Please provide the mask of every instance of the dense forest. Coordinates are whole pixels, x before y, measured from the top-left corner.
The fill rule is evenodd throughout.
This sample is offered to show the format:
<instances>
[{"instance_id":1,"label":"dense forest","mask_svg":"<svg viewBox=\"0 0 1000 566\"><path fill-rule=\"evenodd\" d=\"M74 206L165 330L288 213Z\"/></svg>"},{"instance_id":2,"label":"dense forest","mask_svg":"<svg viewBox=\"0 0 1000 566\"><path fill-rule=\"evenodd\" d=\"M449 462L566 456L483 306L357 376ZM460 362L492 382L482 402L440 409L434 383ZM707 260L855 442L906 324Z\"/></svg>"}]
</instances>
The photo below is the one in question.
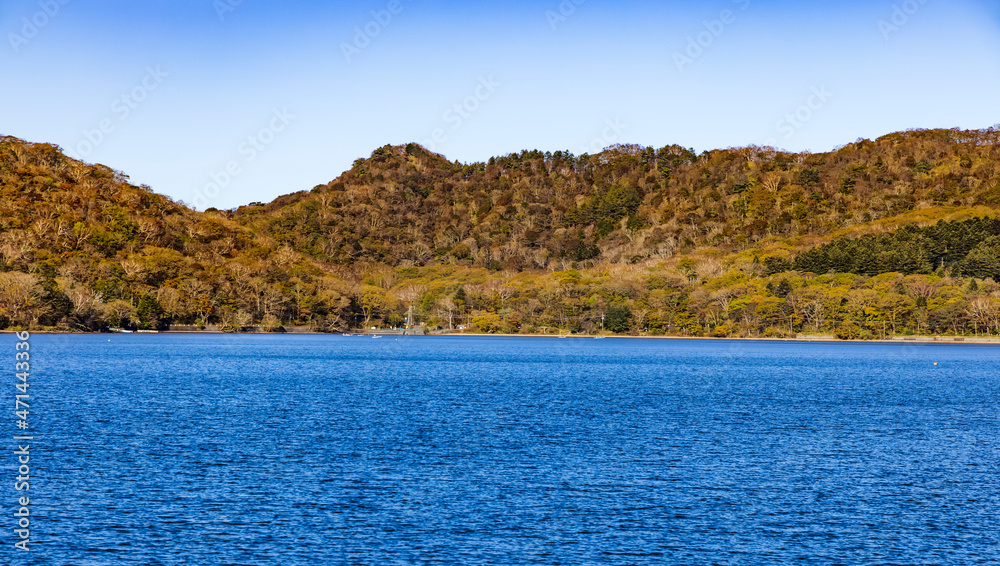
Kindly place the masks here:
<instances>
[{"instance_id":1,"label":"dense forest","mask_svg":"<svg viewBox=\"0 0 1000 566\"><path fill-rule=\"evenodd\" d=\"M873 275L889 272L899 272L905 274L932 273L936 267L950 267L951 274L982 279L1000 280L1000 218L977 218L960 222L943 222L923 228L907 225L890 234L867 235L856 238L841 238L798 254L794 262L795 269L814 273L837 272Z\"/></svg>"},{"instance_id":2,"label":"dense forest","mask_svg":"<svg viewBox=\"0 0 1000 566\"><path fill-rule=\"evenodd\" d=\"M913 130L855 142L826 153L791 153L756 146L701 152L675 145L658 148L616 144L595 155L530 150L469 164L452 162L415 144L381 147L330 183L235 209L199 212L130 181L119 171L70 159L56 146L0 137L0 327L92 331L117 327L162 329L172 324L219 325L229 330L307 326L327 333L407 324L482 332L531 333L601 332L699 336L782 336L830 333L842 338L879 338L894 334L999 334L1000 326L1000 129L982 130Z\"/></svg>"}]
</instances>

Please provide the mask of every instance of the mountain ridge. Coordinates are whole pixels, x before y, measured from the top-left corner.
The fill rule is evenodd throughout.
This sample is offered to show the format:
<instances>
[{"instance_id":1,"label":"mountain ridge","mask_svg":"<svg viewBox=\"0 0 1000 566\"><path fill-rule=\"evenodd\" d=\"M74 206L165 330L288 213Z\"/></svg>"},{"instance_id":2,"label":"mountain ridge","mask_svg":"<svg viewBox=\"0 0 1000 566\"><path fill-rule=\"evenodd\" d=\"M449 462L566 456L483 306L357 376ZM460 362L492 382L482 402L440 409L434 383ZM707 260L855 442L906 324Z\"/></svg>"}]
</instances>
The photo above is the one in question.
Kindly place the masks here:
<instances>
[{"instance_id":1,"label":"mountain ridge","mask_svg":"<svg viewBox=\"0 0 1000 566\"><path fill-rule=\"evenodd\" d=\"M0 312L10 326L40 325L91 330L121 325L161 327L169 323L218 323L233 329L257 325L272 328L301 323L331 331L375 323L398 324L412 306L422 322L454 327L456 311L480 330L571 329L589 331L612 307L629 309L628 323L616 331L757 335L782 326L757 324L730 310L712 316L703 308L643 306L664 285L689 298L719 278L738 271L759 284L750 297L778 298L765 288L775 274L756 266L767 264L789 268L785 280L800 278L807 289L810 278L792 270L797 254L844 236L892 230L911 222L924 227L939 221L995 216L1000 200L1000 145L997 130L914 130L858 141L828 153L790 153L755 146L696 152L681 146L614 145L595 155L530 150L469 164L455 163L416 144L382 146L328 183L226 211L197 212L146 187L130 185L123 172L70 159L52 144L33 144L8 136L0 138L0 265L8 288L18 287L27 309L6 298ZM538 297L553 284L560 301L568 295L574 305L555 312ZM623 290L607 283L615 274L628 283ZM786 312L789 333L803 330ZM858 337L875 327L855 322ZM650 329L650 312L666 321ZM637 323L632 313L646 311Z\"/></svg>"}]
</instances>

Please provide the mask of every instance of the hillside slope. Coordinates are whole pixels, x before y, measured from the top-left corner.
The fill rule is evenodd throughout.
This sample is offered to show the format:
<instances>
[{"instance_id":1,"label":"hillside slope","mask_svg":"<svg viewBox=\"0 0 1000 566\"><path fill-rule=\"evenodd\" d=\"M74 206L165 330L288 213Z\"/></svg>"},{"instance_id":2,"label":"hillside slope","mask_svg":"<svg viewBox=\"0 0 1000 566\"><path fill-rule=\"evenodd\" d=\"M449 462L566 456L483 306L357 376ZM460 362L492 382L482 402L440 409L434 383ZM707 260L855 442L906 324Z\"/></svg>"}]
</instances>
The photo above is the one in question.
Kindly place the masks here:
<instances>
[{"instance_id":1,"label":"hillside slope","mask_svg":"<svg viewBox=\"0 0 1000 566\"><path fill-rule=\"evenodd\" d=\"M682 147L614 146L595 156L528 151L470 164L454 163L417 145L382 147L328 184L231 211L196 212L147 188L132 186L125 175L102 165L87 165L64 156L56 146L0 137L0 327L42 326L93 331L110 326L163 327L169 323L220 324L231 329L306 324L325 332L379 324L400 325L411 311L418 322L445 327L467 324L485 332L599 331L731 335L783 335L801 332L835 332L844 337L873 337L892 332L998 332L998 292L990 261L998 252L984 222L960 223L973 217L994 217L1000 201L1000 145L996 129L981 131L934 130L902 132L850 144L827 154L790 154L756 146L696 153ZM922 263L885 264L900 273L881 274L878 261L869 260L857 275L813 274L853 264L830 263L822 244L839 246L841 257L862 234L891 234L904 225L929 226L940 220L954 220L941 234L976 232L977 257L930 257L934 246L912 251L873 249L871 258L922 254ZM905 238L882 238L879 245L904 246Z\"/></svg>"},{"instance_id":2,"label":"hillside slope","mask_svg":"<svg viewBox=\"0 0 1000 566\"><path fill-rule=\"evenodd\" d=\"M233 217L321 260L348 264L358 260L410 266L463 261L494 269L552 269L577 260L597 264L660 258L710 245L728 252L747 248L764 237L825 236L836 230L918 210L1000 204L997 132L931 130L898 133L850 144L834 152L819 154L789 154L756 147L711 151L700 155L676 145L657 149L617 145L595 156L528 151L467 165L452 163L415 145L381 148L330 184L287 196L265 207L242 207Z\"/></svg>"}]
</instances>

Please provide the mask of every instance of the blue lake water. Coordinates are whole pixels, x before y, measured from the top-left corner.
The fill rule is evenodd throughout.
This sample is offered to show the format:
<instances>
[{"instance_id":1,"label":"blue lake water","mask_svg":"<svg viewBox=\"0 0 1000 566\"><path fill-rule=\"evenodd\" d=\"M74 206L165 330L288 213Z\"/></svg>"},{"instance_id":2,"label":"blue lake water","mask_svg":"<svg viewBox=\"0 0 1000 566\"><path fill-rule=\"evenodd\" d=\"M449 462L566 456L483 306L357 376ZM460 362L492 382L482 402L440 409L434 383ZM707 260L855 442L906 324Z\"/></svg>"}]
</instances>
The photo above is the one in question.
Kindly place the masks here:
<instances>
[{"instance_id":1,"label":"blue lake water","mask_svg":"<svg viewBox=\"0 0 1000 566\"><path fill-rule=\"evenodd\" d=\"M14 550L14 442L1 454L3 510L1 563L50 565L561 564L998 564L1000 553L1000 347L644 340L223 335L32 335L32 551ZM14 378L2 387L7 406L13 406ZM0 424L15 435L14 415L5 413ZM13 362L14 337L6 334L7 354Z\"/></svg>"}]
</instances>

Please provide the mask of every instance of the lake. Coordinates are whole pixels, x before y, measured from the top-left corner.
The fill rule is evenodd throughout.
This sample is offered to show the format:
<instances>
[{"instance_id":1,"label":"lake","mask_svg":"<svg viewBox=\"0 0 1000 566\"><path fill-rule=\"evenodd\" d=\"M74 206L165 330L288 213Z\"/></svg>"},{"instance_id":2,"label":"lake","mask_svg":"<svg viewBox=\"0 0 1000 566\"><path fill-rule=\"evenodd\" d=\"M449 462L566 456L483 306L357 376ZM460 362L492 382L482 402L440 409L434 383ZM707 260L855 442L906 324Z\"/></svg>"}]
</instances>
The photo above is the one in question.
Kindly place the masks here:
<instances>
[{"instance_id":1,"label":"lake","mask_svg":"<svg viewBox=\"0 0 1000 566\"><path fill-rule=\"evenodd\" d=\"M672 340L448 337L116 334L112 335L32 335L32 551L14 550L15 441L1 458L5 540L0 563L52 565L378 564L996 564L1000 559L1000 348L987 346ZM12 408L15 378L10 374L4 387ZM6 334L7 358L13 363L15 338ZM2 424L17 435L12 414Z\"/></svg>"}]
</instances>

